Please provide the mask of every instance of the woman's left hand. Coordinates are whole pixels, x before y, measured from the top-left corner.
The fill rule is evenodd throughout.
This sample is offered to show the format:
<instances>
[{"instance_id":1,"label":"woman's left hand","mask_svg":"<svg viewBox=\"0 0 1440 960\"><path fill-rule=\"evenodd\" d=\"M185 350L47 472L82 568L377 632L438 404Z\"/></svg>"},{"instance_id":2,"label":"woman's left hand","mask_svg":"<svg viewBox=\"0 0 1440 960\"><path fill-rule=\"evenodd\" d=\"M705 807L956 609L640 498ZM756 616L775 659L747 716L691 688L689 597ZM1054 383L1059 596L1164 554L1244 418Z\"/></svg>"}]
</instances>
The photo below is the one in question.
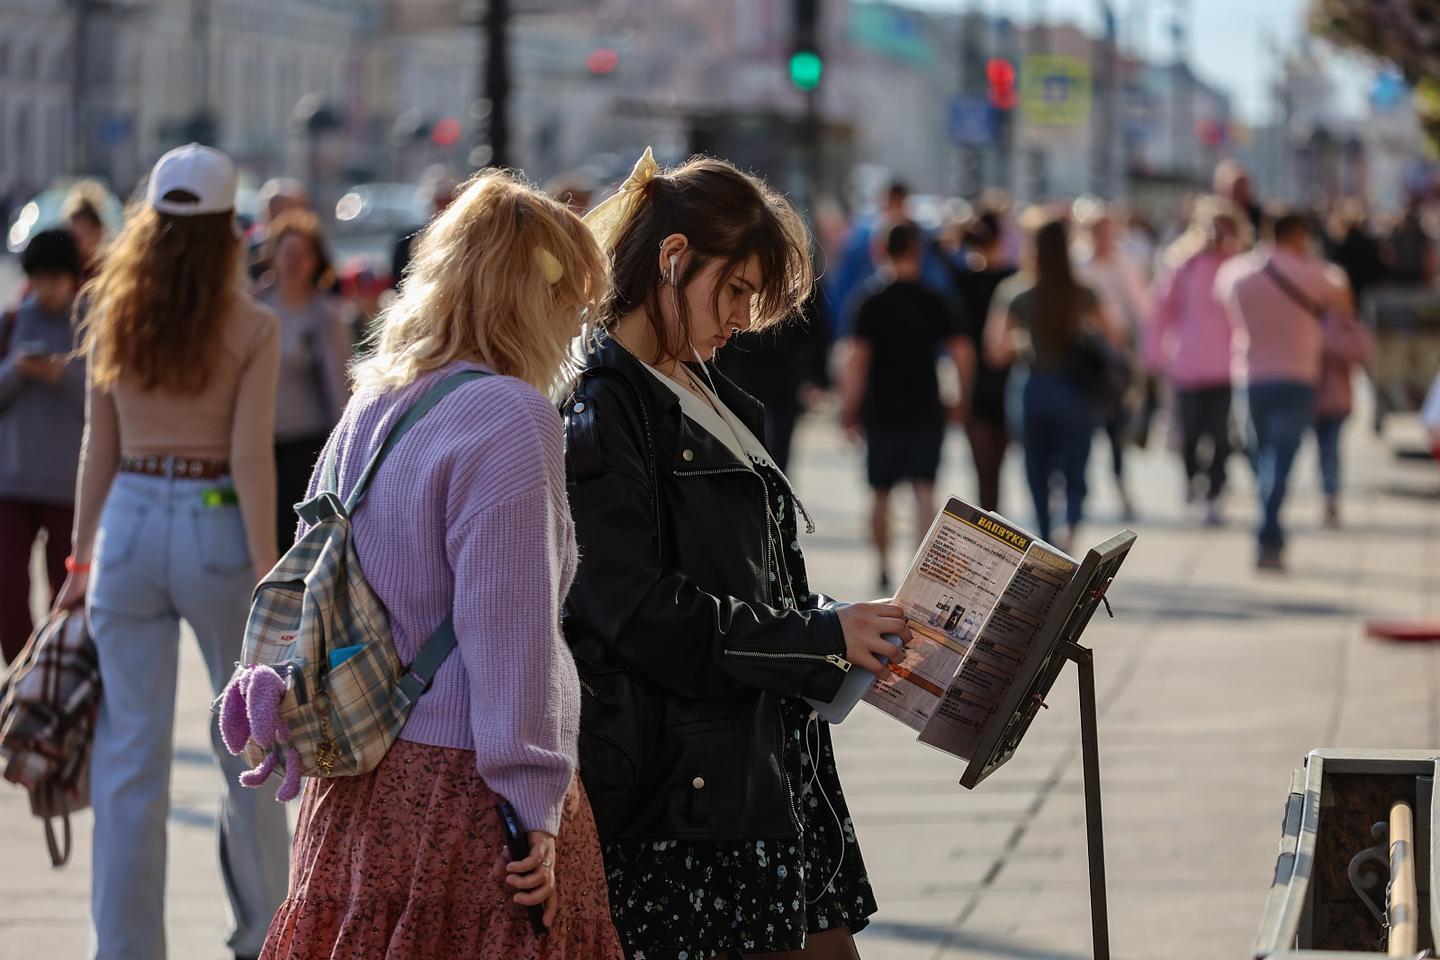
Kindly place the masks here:
<instances>
[{"instance_id":1,"label":"woman's left hand","mask_svg":"<svg viewBox=\"0 0 1440 960\"><path fill-rule=\"evenodd\" d=\"M502 850L495 863L495 874L506 876L506 884L518 891L512 898L516 904L527 907L543 904L545 927L552 927L558 908L558 896L554 872L557 839L552 835L542 831L530 831L527 835L530 845L530 853L524 860L510 861L508 850Z\"/></svg>"}]
</instances>

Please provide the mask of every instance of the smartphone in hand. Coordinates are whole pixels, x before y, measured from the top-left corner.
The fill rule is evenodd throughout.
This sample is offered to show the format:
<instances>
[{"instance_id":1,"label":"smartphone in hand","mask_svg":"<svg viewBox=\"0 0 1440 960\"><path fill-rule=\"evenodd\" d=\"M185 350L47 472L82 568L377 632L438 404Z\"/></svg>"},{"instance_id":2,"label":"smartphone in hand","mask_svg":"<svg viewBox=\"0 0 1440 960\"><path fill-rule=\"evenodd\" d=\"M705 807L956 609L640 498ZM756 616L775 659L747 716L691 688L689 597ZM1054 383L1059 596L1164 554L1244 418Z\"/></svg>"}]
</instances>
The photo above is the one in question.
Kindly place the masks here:
<instances>
[{"instance_id":1,"label":"smartphone in hand","mask_svg":"<svg viewBox=\"0 0 1440 960\"><path fill-rule=\"evenodd\" d=\"M508 801L503 801L497 806L507 845L512 861L522 861L530 855L529 840L516 812ZM544 922L544 904L538 904L526 908L532 929L538 937L547 935L548 929Z\"/></svg>"}]
</instances>

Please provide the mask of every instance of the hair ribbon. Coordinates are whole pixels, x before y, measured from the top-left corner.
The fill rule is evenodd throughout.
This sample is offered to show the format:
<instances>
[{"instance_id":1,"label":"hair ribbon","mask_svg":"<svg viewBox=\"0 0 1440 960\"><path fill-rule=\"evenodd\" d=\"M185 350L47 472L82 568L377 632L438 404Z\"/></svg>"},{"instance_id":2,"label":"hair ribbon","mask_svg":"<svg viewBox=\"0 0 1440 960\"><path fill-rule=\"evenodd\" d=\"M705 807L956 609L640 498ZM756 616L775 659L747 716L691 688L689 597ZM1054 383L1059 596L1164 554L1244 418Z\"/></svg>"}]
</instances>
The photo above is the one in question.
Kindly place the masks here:
<instances>
[{"instance_id":1,"label":"hair ribbon","mask_svg":"<svg viewBox=\"0 0 1440 960\"><path fill-rule=\"evenodd\" d=\"M611 250L615 241L638 209L644 197L644 188L659 172L659 167L654 158L652 149L648 145L629 175L614 193L594 208L582 218L598 245L605 251Z\"/></svg>"}]
</instances>

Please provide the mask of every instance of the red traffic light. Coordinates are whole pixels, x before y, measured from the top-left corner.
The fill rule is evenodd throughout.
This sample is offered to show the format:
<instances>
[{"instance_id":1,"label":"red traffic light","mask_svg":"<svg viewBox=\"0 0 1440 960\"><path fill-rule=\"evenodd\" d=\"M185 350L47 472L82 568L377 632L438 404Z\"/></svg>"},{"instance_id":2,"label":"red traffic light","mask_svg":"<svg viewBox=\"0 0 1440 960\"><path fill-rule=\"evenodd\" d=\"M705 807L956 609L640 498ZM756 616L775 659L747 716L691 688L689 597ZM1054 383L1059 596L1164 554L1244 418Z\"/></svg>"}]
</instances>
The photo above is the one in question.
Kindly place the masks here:
<instances>
[{"instance_id":1,"label":"red traffic light","mask_svg":"<svg viewBox=\"0 0 1440 960\"><path fill-rule=\"evenodd\" d=\"M988 82L988 99L992 106L1002 110L1012 110L1018 103L1017 93L1015 88L1016 72L1014 65L1007 60L999 58L993 58L987 61L986 74Z\"/></svg>"},{"instance_id":2,"label":"red traffic light","mask_svg":"<svg viewBox=\"0 0 1440 960\"><path fill-rule=\"evenodd\" d=\"M460 123L456 118L447 117L441 119L436 122L431 133L432 142L437 146L444 147L452 147L459 141L462 131Z\"/></svg>"},{"instance_id":3,"label":"red traffic light","mask_svg":"<svg viewBox=\"0 0 1440 960\"><path fill-rule=\"evenodd\" d=\"M607 75L613 72L618 65L618 52L612 48L597 48L586 57L586 66L590 73L597 75Z\"/></svg>"}]
</instances>

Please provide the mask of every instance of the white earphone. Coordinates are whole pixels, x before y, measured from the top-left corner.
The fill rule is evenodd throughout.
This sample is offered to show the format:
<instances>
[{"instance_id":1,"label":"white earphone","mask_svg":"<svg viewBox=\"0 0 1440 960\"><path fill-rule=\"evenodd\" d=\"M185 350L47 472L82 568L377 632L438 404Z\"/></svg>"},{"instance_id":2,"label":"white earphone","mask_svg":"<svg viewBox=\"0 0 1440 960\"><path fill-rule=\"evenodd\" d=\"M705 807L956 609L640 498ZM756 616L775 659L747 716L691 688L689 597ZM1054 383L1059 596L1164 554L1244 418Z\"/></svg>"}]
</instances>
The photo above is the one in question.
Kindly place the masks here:
<instances>
[{"instance_id":1,"label":"white earphone","mask_svg":"<svg viewBox=\"0 0 1440 960\"><path fill-rule=\"evenodd\" d=\"M670 283L672 287L676 284L676 276L678 256L673 254L669 257L670 269Z\"/></svg>"}]
</instances>

